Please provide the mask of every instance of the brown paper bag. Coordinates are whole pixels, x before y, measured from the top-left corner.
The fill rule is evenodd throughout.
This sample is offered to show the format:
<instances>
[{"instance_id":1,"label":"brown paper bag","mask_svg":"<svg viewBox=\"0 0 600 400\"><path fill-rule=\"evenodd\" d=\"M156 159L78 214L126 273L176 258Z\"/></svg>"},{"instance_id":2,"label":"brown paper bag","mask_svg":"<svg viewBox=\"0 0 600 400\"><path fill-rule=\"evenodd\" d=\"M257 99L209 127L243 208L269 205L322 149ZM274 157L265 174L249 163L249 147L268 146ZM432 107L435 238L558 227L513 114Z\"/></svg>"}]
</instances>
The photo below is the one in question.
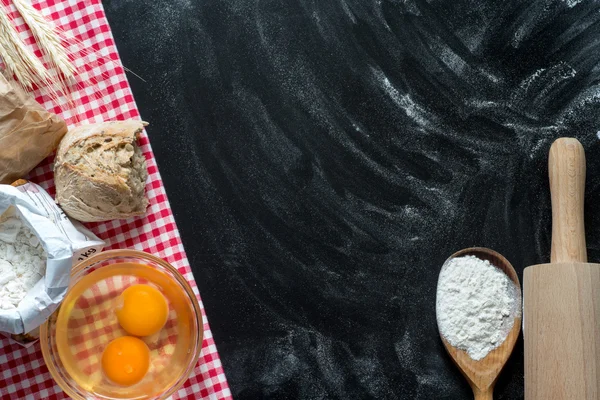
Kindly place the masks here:
<instances>
[{"instance_id":1,"label":"brown paper bag","mask_svg":"<svg viewBox=\"0 0 600 400\"><path fill-rule=\"evenodd\" d=\"M36 102L32 95L24 91L17 82L0 72L0 183L9 184L15 180L23 177L55 150L67 130L66 123L58 116L43 109L40 104Z\"/></svg>"}]
</instances>

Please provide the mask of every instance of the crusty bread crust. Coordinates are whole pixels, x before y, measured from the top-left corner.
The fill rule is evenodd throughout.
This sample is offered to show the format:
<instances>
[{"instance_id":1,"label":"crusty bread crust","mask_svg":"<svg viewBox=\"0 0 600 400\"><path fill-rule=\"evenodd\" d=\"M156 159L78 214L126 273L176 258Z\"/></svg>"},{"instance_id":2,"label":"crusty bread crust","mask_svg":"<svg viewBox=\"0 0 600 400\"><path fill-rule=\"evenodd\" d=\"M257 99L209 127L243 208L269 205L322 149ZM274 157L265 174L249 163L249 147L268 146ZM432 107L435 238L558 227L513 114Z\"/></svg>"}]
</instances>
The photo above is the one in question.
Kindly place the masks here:
<instances>
[{"instance_id":1,"label":"crusty bread crust","mask_svg":"<svg viewBox=\"0 0 600 400\"><path fill-rule=\"evenodd\" d=\"M137 140L146 122L129 120L78 126L69 130L58 147L54 168L56 189L56 199L67 215L84 222L102 221L127 218L145 214L148 202L145 196L145 182L147 178L146 161L137 144Z\"/></svg>"}]
</instances>

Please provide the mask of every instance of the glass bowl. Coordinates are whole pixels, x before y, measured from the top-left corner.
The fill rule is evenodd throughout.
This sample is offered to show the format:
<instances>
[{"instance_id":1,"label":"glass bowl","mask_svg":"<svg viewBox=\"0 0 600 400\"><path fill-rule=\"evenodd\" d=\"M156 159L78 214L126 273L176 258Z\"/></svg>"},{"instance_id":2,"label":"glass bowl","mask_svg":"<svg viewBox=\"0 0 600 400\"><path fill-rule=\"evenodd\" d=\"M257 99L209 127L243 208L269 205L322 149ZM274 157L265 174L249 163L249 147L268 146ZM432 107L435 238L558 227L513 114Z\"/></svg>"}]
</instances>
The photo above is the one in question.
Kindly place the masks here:
<instances>
[{"instance_id":1,"label":"glass bowl","mask_svg":"<svg viewBox=\"0 0 600 400\"><path fill-rule=\"evenodd\" d=\"M60 307L40 328L40 340L43 357L53 378L68 396L74 399L166 399L183 385L196 365L201 352L203 335L202 314L195 295L185 278L173 266L161 259L145 252L133 250L109 250L93 256L73 267L69 289ZM140 382L130 386L120 386L107 379L102 372L101 359L103 350L109 342L115 338L128 335L120 326L116 318L115 308L119 306L120 295L124 289L135 284L146 284L159 289L168 301L169 307L167 322L159 332L151 336L141 337L150 350L150 366L148 372Z\"/></svg>"}]
</instances>

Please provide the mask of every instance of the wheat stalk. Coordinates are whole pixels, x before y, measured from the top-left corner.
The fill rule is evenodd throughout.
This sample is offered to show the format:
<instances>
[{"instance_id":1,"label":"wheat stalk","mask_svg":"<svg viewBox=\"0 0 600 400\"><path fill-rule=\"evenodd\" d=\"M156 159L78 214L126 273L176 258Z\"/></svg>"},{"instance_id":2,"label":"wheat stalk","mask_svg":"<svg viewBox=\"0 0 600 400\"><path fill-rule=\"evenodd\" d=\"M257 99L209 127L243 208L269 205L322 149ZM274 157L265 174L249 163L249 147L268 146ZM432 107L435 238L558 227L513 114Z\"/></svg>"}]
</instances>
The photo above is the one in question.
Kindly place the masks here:
<instances>
[{"instance_id":1,"label":"wheat stalk","mask_svg":"<svg viewBox=\"0 0 600 400\"><path fill-rule=\"evenodd\" d=\"M40 94L48 93L52 101L64 111L72 112L74 120L79 123L77 110L81 104L77 97L72 95L71 89L75 87L79 89L92 87L97 89L91 94L95 100L103 100L108 94L104 89L97 87L98 81L91 71L89 78L87 72L80 70L76 59L91 58L86 62L92 67L101 66L100 60L118 66L122 65L111 58L103 56L98 50L87 48L83 41L45 17L42 12L31 5L31 0L11 0L29 28L43 54L43 62L31 52L20 38L19 34L12 26L8 14L1 8L6 7L6 3L0 5L0 58L4 60L7 72L15 76L24 88L31 90L36 86ZM109 71L99 71L103 78L109 78ZM122 66L126 70L145 82L142 78L128 69Z\"/></svg>"},{"instance_id":2,"label":"wheat stalk","mask_svg":"<svg viewBox=\"0 0 600 400\"><path fill-rule=\"evenodd\" d=\"M47 70L43 64L25 45L12 25L4 10L0 10L0 54L9 73L14 75L25 88L32 89L34 84L39 83L45 85L52 81Z\"/></svg>"},{"instance_id":3,"label":"wheat stalk","mask_svg":"<svg viewBox=\"0 0 600 400\"><path fill-rule=\"evenodd\" d=\"M61 75L68 81L73 82L77 71L69 59L67 51L64 46L52 23L47 20L40 12L30 4L28 0L13 0L14 5L28 26L40 47L49 59L51 66L55 68L57 75Z\"/></svg>"}]
</instances>

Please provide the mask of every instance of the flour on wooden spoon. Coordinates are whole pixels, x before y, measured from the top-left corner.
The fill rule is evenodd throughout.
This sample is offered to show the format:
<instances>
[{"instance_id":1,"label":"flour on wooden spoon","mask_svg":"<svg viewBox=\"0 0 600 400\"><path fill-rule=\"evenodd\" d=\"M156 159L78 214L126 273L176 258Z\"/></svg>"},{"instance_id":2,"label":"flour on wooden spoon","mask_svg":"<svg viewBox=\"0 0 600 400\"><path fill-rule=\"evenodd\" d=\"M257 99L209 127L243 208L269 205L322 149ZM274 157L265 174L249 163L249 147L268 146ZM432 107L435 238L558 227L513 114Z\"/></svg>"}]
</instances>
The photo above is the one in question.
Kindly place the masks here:
<instances>
[{"instance_id":1,"label":"flour on wooden spoon","mask_svg":"<svg viewBox=\"0 0 600 400\"><path fill-rule=\"evenodd\" d=\"M490 352L502 344L513 326L515 316L517 312L516 296L517 290L514 284L506 274L486 260L482 260L474 256L464 256L451 259L445 264L440 273L437 290L436 312L439 329L442 335L452 346L466 351L473 360L481 360Z\"/></svg>"}]
</instances>

